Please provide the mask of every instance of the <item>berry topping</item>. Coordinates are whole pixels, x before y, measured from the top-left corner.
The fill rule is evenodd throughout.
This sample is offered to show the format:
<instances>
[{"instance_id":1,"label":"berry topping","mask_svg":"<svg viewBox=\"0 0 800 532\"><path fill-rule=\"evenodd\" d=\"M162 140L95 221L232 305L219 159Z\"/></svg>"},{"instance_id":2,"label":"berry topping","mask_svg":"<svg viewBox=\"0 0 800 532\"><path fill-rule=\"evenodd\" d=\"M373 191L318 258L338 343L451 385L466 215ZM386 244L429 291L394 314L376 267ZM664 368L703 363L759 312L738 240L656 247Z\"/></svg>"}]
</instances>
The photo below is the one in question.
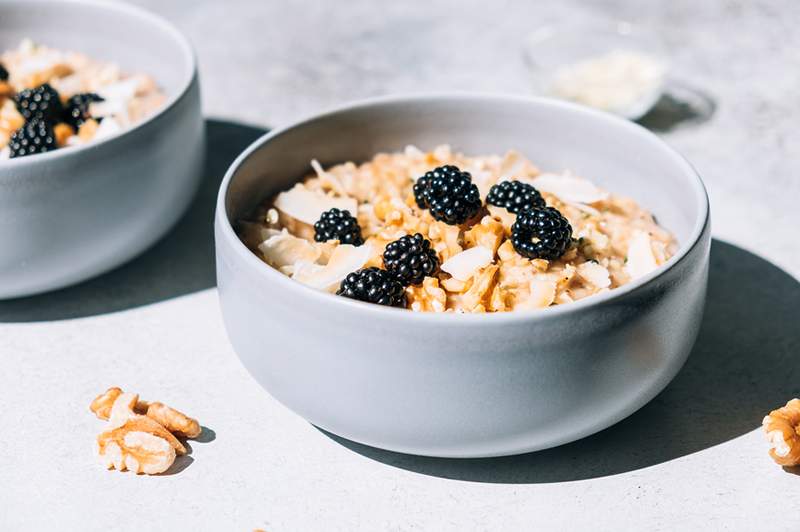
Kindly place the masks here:
<instances>
[{"instance_id":1,"label":"berry topping","mask_svg":"<svg viewBox=\"0 0 800 532\"><path fill-rule=\"evenodd\" d=\"M544 200L537 189L531 185L520 181L504 181L493 185L486 197L486 203L504 208L511 213L518 214L522 211L531 208L542 208L546 205Z\"/></svg>"},{"instance_id":2,"label":"berry topping","mask_svg":"<svg viewBox=\"0 0 800 532\"><path fill-rule=\"evenodd\" d=\"M7 81L9 77L9 74L6 68L1 64L0 65L0 81Z\"/></svg>"},{"instance_id":3,"label":"berry topping","mask_svg":"<svg viewBox=\"0 0 800 532\"><path fill-rule=\"evenodd\" d=\"M57 149L56 139L52 127L46 122L38 118L35 118L24 125L12 134L8 144L11 158L46 152Z\"/></svg>"},{"instance_id":4,"label":"berry topping","mask_svg":"<svg viewBox=\"0 0 800 532\"><path fill-rule=\"evenodd\" d=\"M405 307L407 302L405 290L400 281L392 274L376 267L368 267L349 274L342 282L336 294L353 299L382 305L398 307Z\"/></svg>"},{"instance_id":5,"label":"berry topping","mask_svg":"<svg viewBox=\"0 0 800 532\"><path fill-rule=\"evenodd\" d=\"M356 218L352 216L348 210L341 210L337 208L332 208L327 211L323 212L318 221L314 224L315 234L315 240L318 242L323 242L331 240L337 240L343 244L351 244L357 246L362 245L364 241L361 235L361 230Z\"/></svg>"},{"instance_id":6,"label":"berry topping","mask_svg":"<svg viewBox=\"0 0 800 532\"><path fill-rule=\"evenodd\" d=\"M440 264L436 253L431 247L431 243L420 234L416 232L413 236L407 235L387 245L383 254L383 259L386 270L395 275L405 286L420 284L426 276L432 276Z\"/></svg>"},{"instance_id":7,"label":"berry topping","mask_svg":"<svg viewBox=\"0 0 800 532\"><path fill-rule=\"evenodd\" d=\"M73 96L68 99L65 105L63 117L63 121L67 123L77 130L83 123L92 117L89 111L89 105L92 103L105 101L102 97L94 93L81 93Z\"/></svg>"},{"instance_id":8,"label":"berry topping","mask_svg":"<svg viewBox=\"0 0 800 532\"><path fill-rule=\"evenodd\" d=\"M62 103L56 90L52 88L49 84L45 83L37 87L20 91L15 97L17 109L27 122L38 117L52 124L59 122L63 111Z\"/></svg>"},{"instance_id":9,"label":"berry topping","mask_svg":"<svg viewBox=\"0 0 800 532\"><path fill-rule=\"evenodd\" d=\"M482 206L480 195L477 186L471 182L471 175L467 172L463 172L455 166L446 165L428 172L418 179L413 188L416 201L418 206L423 209L429 209L433 218L451 225L457 225L465 222L476 214Z\"/></svg>"},{"instance_id":10,"label":"berry topping","mask_svg":"<svg viewBox=\"0 0 800 532\"><path fill-rule=\"evenodd\" d=\"M539 258L549 260L555 260L563 255L571 241L572 229L568 221L557 209L551 207L527 209L519 214L511 228L512 232L511 238L514 249L521 255L532 259Z\"/></svg>"}]
</instances>

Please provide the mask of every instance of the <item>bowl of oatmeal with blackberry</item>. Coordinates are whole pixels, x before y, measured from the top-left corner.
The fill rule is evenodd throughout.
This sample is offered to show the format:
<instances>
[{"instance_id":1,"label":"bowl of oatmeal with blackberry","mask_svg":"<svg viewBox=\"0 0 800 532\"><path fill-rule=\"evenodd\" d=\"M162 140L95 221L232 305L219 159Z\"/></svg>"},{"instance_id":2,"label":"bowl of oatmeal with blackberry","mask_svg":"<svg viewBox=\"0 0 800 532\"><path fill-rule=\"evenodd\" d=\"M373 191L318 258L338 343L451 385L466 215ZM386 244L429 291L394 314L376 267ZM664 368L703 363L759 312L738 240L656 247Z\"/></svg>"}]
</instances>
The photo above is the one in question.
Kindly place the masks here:
<instances>
[{"instance_id":1,"label":"bowl of oatmeal with blackberry","mask_svg":"<svg viewBox=\"0 0 800 532\"><path fill-rule=\"evenodd\" d=\"M578 439L615 423L645 404L675 376L692 349L704 303L710 241L707 198L701 180L687 162L644 128L602 113L552 100L482 95L449 94L384 98L357 103L272 132L248 148L229 169L220 190L215 221L218 287L223 317L232 345L248 370L272 395L315 425L346 438L394 451L442 457L496 456L535 451Z\"/></svg>"},{"instance_id":2,"label":"bowl of oatmeal with blackberry","mask_svg":"<svg viewBox=\"0 0 800 532\"><path fill-rule=\"evenodd\" d=\"M0 242L0 299L26 296L70 285L111 269L137 255L165 234L184 212L199 185L204 154L204 133L194 55L186 39L165 21L140 9L121 4L79 0L68 2L11 0L0 3Z\"/></svg>"},{"instance_id":3,"label":"bowl of oatmeal with blackberry","mask_svg":"<svg viewBox=\"0 0 800 532\"><path fill-rule=\"evenodd\" d=\"M264 262L307 286L359 300L418 311L469 313L498 312L539 308L568 303L612 290L653 271L673 255L677 244L670 232L658 225L650 214L631 199L604 191L588 180L568 173L546 173L513 149L502 155L467 156L443 145L426 152L410 145L401 152L379 154L363 164L348 162L325 169L313 159L314 173L288 190L268 199L249 217L238 224L242 241Z\"/></svg>"}]
</instances>

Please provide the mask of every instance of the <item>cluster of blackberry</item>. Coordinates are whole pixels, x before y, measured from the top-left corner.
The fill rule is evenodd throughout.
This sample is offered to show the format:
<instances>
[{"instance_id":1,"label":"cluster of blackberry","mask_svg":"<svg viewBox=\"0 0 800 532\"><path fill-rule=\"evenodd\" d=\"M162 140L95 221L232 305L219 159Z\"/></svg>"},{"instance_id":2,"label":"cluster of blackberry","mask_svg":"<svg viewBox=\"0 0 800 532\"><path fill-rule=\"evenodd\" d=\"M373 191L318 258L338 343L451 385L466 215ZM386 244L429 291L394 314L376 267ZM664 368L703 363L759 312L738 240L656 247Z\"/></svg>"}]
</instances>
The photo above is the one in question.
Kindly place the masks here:
<instances>
[{"instance_id":1,"label":"cluster of blackberry","mask_svg":"<svg viewBox=\"0 0 800 532\"><path fill-rule=\"evenodd\" d=\"M14 96L15 106L26 122L12 134L9 141L10 158L19 157L51 151L58 148L54 129L57 124L64 123L75 131L86 121L92 118L88 108L91 103L103 101L102 97L94 93L82 93L63 100L55 89L47 83L20 91ZM9 75L6 69L0 64L0 81L6 81Z\"/></svg>"},{"instance_id":2,"label":"cluster of blackberry","mask_svg":"<svg viewBox=\"0 0 800 532\"><path fill-rule=\"evenodd\" d=\"M512 227L512 243L516 251L527 258L557 259L563 255L572 240L572 229L569 223L557 209L547 206L539 191L531 185L520 181L504 181L492 186L486 198L486 204L502 207L518 216ZM416 201L420 208L429 210L433 218L451 224L463 224L479 213L482 207L477 187L472 183L470 174L448 164L428 172L418 179L413 188Z\"/></svg>"},{"instance_id":3,"label":"cluster of blackberry","mask_svg":"<svg viewBox=\"0 0 800 532\"><path fill-rule=\"evenodd\" d=\"M384 269L373 267L365 268L349 274L340 285L337 294L354 299L388 306L405 307L407 302L405 292L405 286L421 283L426 276L433 275L439 266L438 258L429 241L418 233L405 236L387 245L383 255ZM336 240L343 244L362 245L364 241L357 220L349 211L333 208L322 213L319 220L314 224L316 242Z\"/></svg>"},{"instance_id":4,"label":"cluster of blackberry","mask_svg":"<svg viewBox=\"0 0 800 532\"><path fill-rule=\"evenodd\" d=\"M404 287L421 284L425 277L434 275L439 267L439 260L435 251L431 247L431 243L420 234L408 235L387 244L382 257L385 269L371 267L359 270L348 275L342 282L336 294L363 301L404 308L408 304Z\"/></svg>"},{"instance_id":5,"label":"cluster of blackberry","mask_svg":"<svg viewBox=\"0 0 800 532\"><path fill-rule=\"evenodd\" d=\"M421 284L425 277L434 275L440 266L438 256L427 239L420 233L405 236L388 244L383 254L384 269L369 267L350 273L341 283L336 295L387 306L406 307L405 286ZM562 256L569 247L572 237L572 229L568 221L557 209L547 206L539 191L529 184L519 181L505 181L492 186L486 198L487 204L504 208L518 216L512 227L511 241L516 251L525 257L555 260ZM462 225L475 218L483 208L478 188L472 181L471 175L452 165L446 165L427 172L417 180L413 188L416 204L422 209L428 209L434 219L453 225ZM357 220L347 210L333 209L325 212L315 224L315 240L321 242L335 239L344 244L361 245L364 241Z\"/></svg>"}]
</instances>

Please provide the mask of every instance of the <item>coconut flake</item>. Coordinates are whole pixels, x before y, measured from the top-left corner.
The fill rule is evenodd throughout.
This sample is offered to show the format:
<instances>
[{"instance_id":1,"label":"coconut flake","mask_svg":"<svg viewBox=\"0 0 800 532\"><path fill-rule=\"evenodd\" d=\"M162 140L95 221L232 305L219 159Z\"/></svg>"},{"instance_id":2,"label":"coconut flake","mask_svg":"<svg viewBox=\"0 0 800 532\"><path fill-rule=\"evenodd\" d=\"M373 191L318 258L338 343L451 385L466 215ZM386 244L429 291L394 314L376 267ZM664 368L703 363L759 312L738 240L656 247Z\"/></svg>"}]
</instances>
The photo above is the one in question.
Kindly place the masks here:
<instances>
[{"instance_id":1,"label":"coconut flake","mask_svg":"<svg viewBox=\"0 0 800 532\"><path fill-rule=\"evenodd\" d=\"M521 307L523 308L543 308L551 305L555 299L556 289L556 282L548 278L538 278L531 280L529 285L530 291L530 296Z\"/></svg>"},{"instance_id":2,"label":"coconut flake","mask_svg":"<svg viewBox=\"0 0 800 532\"><path fill-rule=\"evenodd\" d=\"M638 230L634 232L629 241L625 268L627 272L632 279L636 279L641 277L656 269L658 265L652 251L650 237L648 233L644 231Z\"/></svg>"},{"instance_id":3,"label":"coconut flake","mask_svg":"<svg viewBox=\"0 0 800 532\"><path fill-rule=\"evenodd\" d=\"M105 117L99 124L95 132L95 134L92 140L100 140L111 136L118 133L124 129L121 124L112 117Z\"/></svg>"},{"instance_id":4,"label":"coconut flake","mask_svg":"<svg viewBox=\"0 0 800 532\"><path fill-rule=\"evenodd\" d=\"M289 233L284 229L283 231L270 237L258 246L259 250L263 253L264 257L273 267L280 268L294 264L299 261L315 262L319 257L321 253L320 249L310 242L304 239L298 238Z\"/></svg>"},{"instance_id":5,"label":"coconut flake","mask_svg":"<svg viewBox=\"0 0 800 532\"><path fill-rule=\"evenodd\" d=\"M138 77L130 77L130 78L105 85L97 89L97 94L108 101L123 102L126 104L135 96L141 81Z\"/></svg>"},{"instance_id":6,"label":"coconut flake","mask_svg":"<svg viewBox=\"0 0 800 532\"><path fill-rule=\"evenodd\" d=\"M347 192L340 180L332 173L325 170L317 159L312 159L310 163L318 178L321 184L330 188L335 193L342 196L346 196Z\"/></svg>"},{"instance_id":7,"label":"coconut flake","mask_svg":"<svg viewBox=\"0 0 800 532\"><path fill-rule=\"evenodd\" d=\"M577 268L577 272L579 276L597 288L607 288L611 284L608 270L599 264L594 262L587 262L580 264Z\"/></svg>"},{"instance_id":8,"label":"coconut flake","mask_svg":"<svg viewBox=\"0 0 800 532\"><path fill-rule=\"evenodd\" d=\"M592 182L584 179L567 175L550 174L544 173L531 180L531 184L541 191L549 193L559 197L562 201L588 204L603 200L608 198L609 194L595 186Z\"/></svg>"},{"instance_id":9,"label":"coconut flake","mask_svg":"<svg viewBox=\"0 0 800 532\"><path fill-rule=\"evenodd\" d=\"M372 255L371 245L367 243L360 246L345 244L337 246L331 255L327 265L320 269L305 267L295 271L293 278L307 285L321 290L334 291L348 274L361 268L368 262Z\"/></svg>"},{"instance_id":10,"label":"coconut flake","mask_svg":"<svg viewBox=\"0 0 800 532\"><path fill-rule=\"evenodd\" d=\"M354 198L329 196L322 193L310 190L299 182L290 190L279 194L275 201L275 207L289 216L311 225L318 221L322 213L333 208L349 211L354 216L357 212L358 203Z\"/></svg>"},{"instance_id":11,"label":"coconut flake","mask_svg":"<svg viewBox=\"0 0 800 532\"><path fill-rule=\"evenodd\" d=\"M492 251L482 246L475 246L452 256L441 265L441 270L451 275L452 277L461 281L465 281L472 277L478 270L492 263L494 255Z\"/></svg>"}]
</instances>

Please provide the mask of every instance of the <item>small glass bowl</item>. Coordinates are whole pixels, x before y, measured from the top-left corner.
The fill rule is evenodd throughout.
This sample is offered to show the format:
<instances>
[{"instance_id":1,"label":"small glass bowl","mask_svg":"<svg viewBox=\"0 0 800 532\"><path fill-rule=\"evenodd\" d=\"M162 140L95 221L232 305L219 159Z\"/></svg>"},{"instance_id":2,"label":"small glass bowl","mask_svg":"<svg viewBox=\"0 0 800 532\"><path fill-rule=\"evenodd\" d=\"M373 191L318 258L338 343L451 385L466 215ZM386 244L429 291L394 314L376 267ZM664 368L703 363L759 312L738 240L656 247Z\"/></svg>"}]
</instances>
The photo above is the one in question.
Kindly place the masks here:
<instances>
[{"instance_id":1,"label":"small glass bowl","mask_svg":"<svg viewBox=\"0 0 800 532\"><path fill-rule=\"evenodd\" d=\"M532 73L534 89L538 94L576 101L554 89L557 76L562 75L565 69L584 62L606 57L614 52L633 53L644 59L659 71L663 68L663 73L625 106L613 108L597 107L635 121L648 112L662 96L668 72L668 64L665 47L660 39L651 33L647 33L627 22L613 21L606 24L559 24L543 26L528 35L524 42L524 55Z\"/></svg>"}]
</instances>

